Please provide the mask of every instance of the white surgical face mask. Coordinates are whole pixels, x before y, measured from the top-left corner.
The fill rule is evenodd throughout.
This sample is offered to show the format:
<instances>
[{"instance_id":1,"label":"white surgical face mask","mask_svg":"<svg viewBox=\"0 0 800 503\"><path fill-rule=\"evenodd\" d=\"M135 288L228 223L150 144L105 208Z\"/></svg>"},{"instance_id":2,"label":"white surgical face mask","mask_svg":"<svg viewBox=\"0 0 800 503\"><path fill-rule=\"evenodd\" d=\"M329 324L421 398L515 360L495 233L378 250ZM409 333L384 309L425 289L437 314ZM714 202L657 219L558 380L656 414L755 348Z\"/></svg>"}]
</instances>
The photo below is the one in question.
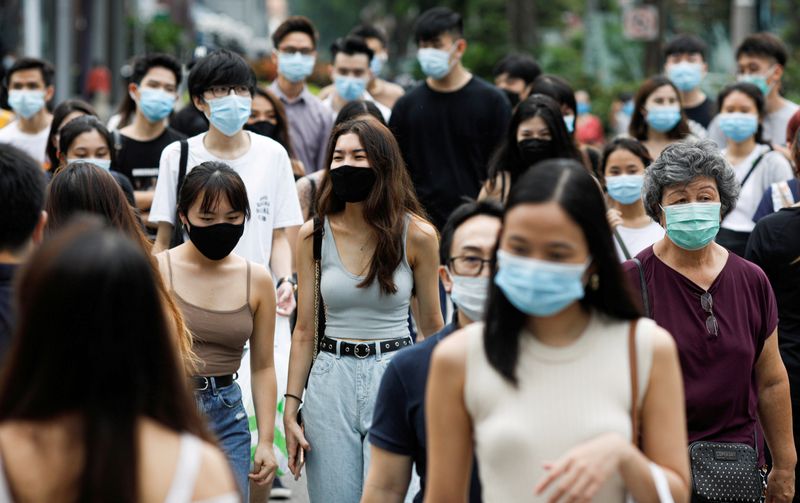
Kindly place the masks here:
<instances>
[{"instance_id":1,"label":"white surgical face mask","mask_svg":"<svg viewBox=\"0 0 800 503\"><path fill-rule=\"evenodd\" d=\"M483 321L490 282L490 277L484 276L471 277L458 275L451 273L448 269L448 273L453 283L451 294L451 298L459 310L471 321Z\"/></svg>"}]
</instances>

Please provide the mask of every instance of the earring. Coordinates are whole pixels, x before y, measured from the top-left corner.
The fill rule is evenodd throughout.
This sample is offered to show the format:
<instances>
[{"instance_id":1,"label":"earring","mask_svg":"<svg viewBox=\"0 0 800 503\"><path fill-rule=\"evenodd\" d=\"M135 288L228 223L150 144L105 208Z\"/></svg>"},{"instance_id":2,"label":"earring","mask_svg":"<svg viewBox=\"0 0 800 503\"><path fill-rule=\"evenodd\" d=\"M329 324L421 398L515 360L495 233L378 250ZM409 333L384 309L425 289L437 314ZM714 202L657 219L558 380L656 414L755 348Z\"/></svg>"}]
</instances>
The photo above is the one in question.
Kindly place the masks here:
<instances>
[{"instance_id":1,"label":"earring","mask_svg":"<svg viewBox=\"0 0 800 503\"><path fill-rule=\"evenodd\" d=\"M598 274L595 273L591 275L590 280L590 286L591 290L596 291L599 289L599 278Z\"/></svg>"}]
</instances>

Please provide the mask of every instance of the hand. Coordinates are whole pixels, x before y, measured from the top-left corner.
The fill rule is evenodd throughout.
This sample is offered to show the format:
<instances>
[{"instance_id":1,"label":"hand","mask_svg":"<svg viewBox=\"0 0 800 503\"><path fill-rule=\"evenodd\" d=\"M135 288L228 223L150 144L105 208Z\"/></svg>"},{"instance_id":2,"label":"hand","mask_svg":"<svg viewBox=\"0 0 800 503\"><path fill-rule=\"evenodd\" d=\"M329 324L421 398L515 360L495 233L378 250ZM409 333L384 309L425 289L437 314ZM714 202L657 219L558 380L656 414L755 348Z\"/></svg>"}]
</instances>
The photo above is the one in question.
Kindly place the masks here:
<instances>
[{"instance_id":1,"label":"hand","mask_svg":"<svg viewBox=\"0 0 800 503\"><path fill-rule=\"evenodd\" d=\"M272 442L258 442L254 455L254 465L253 472L247 476L258 485L263 486L271 484L276 474L278 466L274 452Z\"/></svg>"},{"instance_id":2,"label":"hand","mask_svg":"<svg viewBox=\"0 0 800 503\"><path fill-rule=\"evenodd\" d=\"M556 482L560 482L547 502L552 503L563 501L574 503L591 501L602 486L618 469L625 455L632 447L623 437L615 433L610 433L602 435L575 447L555 462L545 464L546 476L537 484L535 491L537 495L541 495L545 490Z\"/></svg>"},{"instance_id":3,"label":"hand","mask_svg":"<svg viewBox=\"0 0 800 503\"><path fill-rule=\"evenodd\" d=\"M278 289L276 293L277 299L277 314L284 316L289 316L294 310L296 306L296 303L294 295L294 288L292 284L285 280Z\"/></svg>"},{"instance_id":4,"label":"hand","mask_svg":"<svg viewBox=\"0 0 800 503\"><path fill-rule=\"evenodd\" d=\"M295 477L295 481L300 478L302 468L305 462L305 452L311 451L311 447L305 438L303 425L298 424L296 414L284 414L284 426L288 456L288 465L291 472Z\"/></svg>"},{"instance_id":5,"label":"hand","mask_svg":"<svg viewBox=\"0 0 800 503\"><path fill-rule=\"evenodd\" d=\"M766 503L788 503L792 501L795 491L795 471L792 469L773 468L768 477L767 494Z\"/></svg>"},{"instance_id":6,"label":"hand","mask_svg":"<svg viewBox=\"0 0 800 503\"><path fill-rule=\"evenodd\" d=\"M609 209L607 212L607 219L612 230L612 231L624 223L622 217L620 210L616 209Z\"/></svg>"}]
</instances>

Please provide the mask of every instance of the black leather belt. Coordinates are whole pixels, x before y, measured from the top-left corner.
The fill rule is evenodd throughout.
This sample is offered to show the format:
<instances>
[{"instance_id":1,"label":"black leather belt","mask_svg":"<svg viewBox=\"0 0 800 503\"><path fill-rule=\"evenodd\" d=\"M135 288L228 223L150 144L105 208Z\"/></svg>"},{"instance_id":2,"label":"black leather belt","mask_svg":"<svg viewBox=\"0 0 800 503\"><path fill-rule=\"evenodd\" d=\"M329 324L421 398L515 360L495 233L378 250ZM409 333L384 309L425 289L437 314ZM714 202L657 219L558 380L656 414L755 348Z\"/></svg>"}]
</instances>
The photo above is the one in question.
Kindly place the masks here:
<instances>
[{"instance_id":1,"label":"black leather belt","mask_svg":"<svg viewBox=\"0 0 800 503\"><path fill-rule=\"evenodd\" d=\"M214 376L192 376L192 382L195 391L201 391L209 389L213 383L215 388L220 388L230 386L238 376L238 374L230 374L232 375Z\"/></svg>"},{"instance_id":2,"label":"black leather belt","mask_svg":"<svg viewBox=\"0 0 800 503\"><path fill-rule=\"evenodd\" d=\"M323 337L320 346L320 350L335 354L337 353L337 343L341 344L339 354L343 356L354 356L361 359L367 358L368 356L375 355L377 351L376 344L380 344L380 349L381 353L389 353L412 345L414 341L409 337L369 342L354 343L341 341L327 337Z\"/></svg>"}]
</instances>

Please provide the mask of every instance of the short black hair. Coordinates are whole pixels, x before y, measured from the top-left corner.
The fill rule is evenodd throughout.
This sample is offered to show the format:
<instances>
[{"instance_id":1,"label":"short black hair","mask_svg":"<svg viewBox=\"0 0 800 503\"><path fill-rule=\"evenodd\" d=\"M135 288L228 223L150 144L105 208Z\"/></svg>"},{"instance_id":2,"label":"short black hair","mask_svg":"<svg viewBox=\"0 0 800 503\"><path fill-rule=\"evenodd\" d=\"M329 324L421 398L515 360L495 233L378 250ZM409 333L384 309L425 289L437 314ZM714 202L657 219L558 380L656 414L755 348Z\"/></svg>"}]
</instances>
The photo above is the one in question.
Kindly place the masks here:
<instances>
[{"instance_id":1,"label":"short black hair","mask_svg":"<svg viewBox=\"0 0 800 503\"><path fill-rule=\"evenodd\" d=\"M203 212L213 211L219 203L220 197L226 197L234 211L240 211L244 213L246 219L250 219L250 207L246 188L239 174L225 163L217 161L206 161L193 168L186 176L181 186L178 201L178 211L188 218L189 209L195 201L202 196L200 208Z\"/></svg>"},{"instance_id":2,"label":"short black hair","mask_svg":"<svg viewBox=\"0 0 800 503\"><path fill-rule=\"evenodd\" d=\"M334 128L337 126L357 117L367 115L372 116L384 126L388 127L381 111L373 102L361 100L353 100L344 105L340 110L334 122Z\"/></svg>"},{"instance_id":3,"label":"short black hair","mask_svg":"<svg viewBox=\"0 0 800 503\"><path fill-rule=\"evenodd\" d=\"M306 33L312 40L312 44L316 50L319 37L318 33L311 20L304 16L291 16L284 21L272 34L272 39L273 45L276 50L284 38L289 34L295 32Z\"/></svg>"},{"instance_id":4,"label":"short black hair","mask_svg":"<svg viewBox=\"0 0 800 503\"><path fill-rule=\"evenodd\" d=\"M706 55L708 50L708 46L702 39L695 35L691 34L681 34L672 38L666 45L663 52L665 59L672 55L691 54L700 54L704 61L706 60Z\"/></svg>"},{"instance_id":5,"label":"short black hair","mask_svg":"<svg viewBox=\"0 0 800 503\"><path fill-rule=\"evenodd\" d=\"M553 75L541 75L534 80L530 93L531 95L536 94L543 94L552 98L560 105L565 105L577 114L577 105L573 89L567 81L560 77Z\"/></svg>"},{"instance_id":6,"label":"short black hair","mask_svg":"<svg viewBox=\"0 0 800 503\"><path fill-rule=\"evenodd\" d=\"M44 60L30 57L22 57L24 58L17 59L8 70L5 76L5 86L8 87L10 85L11 77L15 72L25 70L34 69L38 69L41 73L46 88L53 83L54 73L54 68L50 63Z\"/></svg>"},{"instance_id":7,"label":"short black hair","mask_svg":"<svg viewBox=\"0 0 800 503\"><path fill-rule=\"evenodd\" d=\"M368 58L368 62L370 62L374 56L374 51L370 49L363 38L354 36L349 36L340 38L333 42L330 47L332 64L333 64L338 53L343 53L348 55L365 54Z\"/></svg>"},{"instance_id":8,"label":"short black hair","mask_svg":"<svg viewBox=\"0 0 800 503\"><path fill-rule=\"evenodd\" d=\"M45 203L46 178L41 166L26 153L15 147L5 144L0 144L0 211L0 250L16 252L28 242L38 222Z\"/></svg>"},{"instance_id":9,"label":"short black hair","mask_svg":"<svg viewBox=\"0 0 800 503\"><path fill-rule=\"evenodd\" d=\"M353 36L360 37L364 39L373 38L379 40L384 48L388 45L388 40L386 35L384 32L373 25L367 24L361 24L352 29L348 35Z\"/></svg>"},{"instance_id":10,"label":"short black hair","mask_svg":"<svg viewBox=\"0 0 800 503\"><path fill-rule=\"evenodd\" d=\"M736 59L743 55L772 58L779 64L785 67L788 60L788 52L783 42L776 36L768 32L761 32L747 36L737 49L736 54Z\"/></svg>"},{"instance_id":11,"label":"short black hair","mask_svg":"<svg viewBox=\"0 0 800 503\"><path fill-rule=\"evenodd\" d=\"M182 73L181 66L177 59L167 54L159 53L154 53L136 57L132 63L132 73L130 77L130 81L139 85L144 77L152 68L159 67L163 67L170 71L175 75L176 83L176 87L180 85L182 78Z\"/></svg>"},{"instance_id":12,"label":"short black hair","mask_svg":"<svg viewBox=\"0 0 800 503\"><path fill-rule=\"evenodd\" d=\"M510 77L522 79L527 85L531 83L540 76L542 72L540 67L531 55L523 54L509 54L502 58L494 67L492 71L493 78L505 73Z\"/></svg>"},{"instance_id":13,"label":"short black hair","mask_svg":"<svg viewBox=\"0 0 800 503\"><path fill-rule=\"evenodd\" d=\"M447 265L451 257L453 238L458 228L466 221L476 216L484 215L496 218L501 221L503 217L503 207L497 202L493 200L487 200L479 201L467 200L453 211L447 221L442 231L440 239L440 265Z\"/></svg>"},{"instance_id":14,"label":"short black hair","mask_svg":"<svg viewBox=\"0 0 800 503\"><path fill-rule=\"evenodd\" d=\"M212 52L197 62L190 72L188 79L189 96L202 98L204 92L213 86L222 85L246 85L250 90L251 95L255 94L256 78L254 72L241 55L226 49L220 49Z\"/></svg>"},{"instance_id":15,"label":"short black hair","mask_svg":"<svg viewBox=\"0 0 800 503\"><path fill-rule=\"evenodd\" d=\"M443 34L448 33L459 38L463 37L463 20L461 15L446 7L434 7L422 13L416 22L414 27L415 39L416 43L430 41Z\"/></svg>"}]
</instances>

